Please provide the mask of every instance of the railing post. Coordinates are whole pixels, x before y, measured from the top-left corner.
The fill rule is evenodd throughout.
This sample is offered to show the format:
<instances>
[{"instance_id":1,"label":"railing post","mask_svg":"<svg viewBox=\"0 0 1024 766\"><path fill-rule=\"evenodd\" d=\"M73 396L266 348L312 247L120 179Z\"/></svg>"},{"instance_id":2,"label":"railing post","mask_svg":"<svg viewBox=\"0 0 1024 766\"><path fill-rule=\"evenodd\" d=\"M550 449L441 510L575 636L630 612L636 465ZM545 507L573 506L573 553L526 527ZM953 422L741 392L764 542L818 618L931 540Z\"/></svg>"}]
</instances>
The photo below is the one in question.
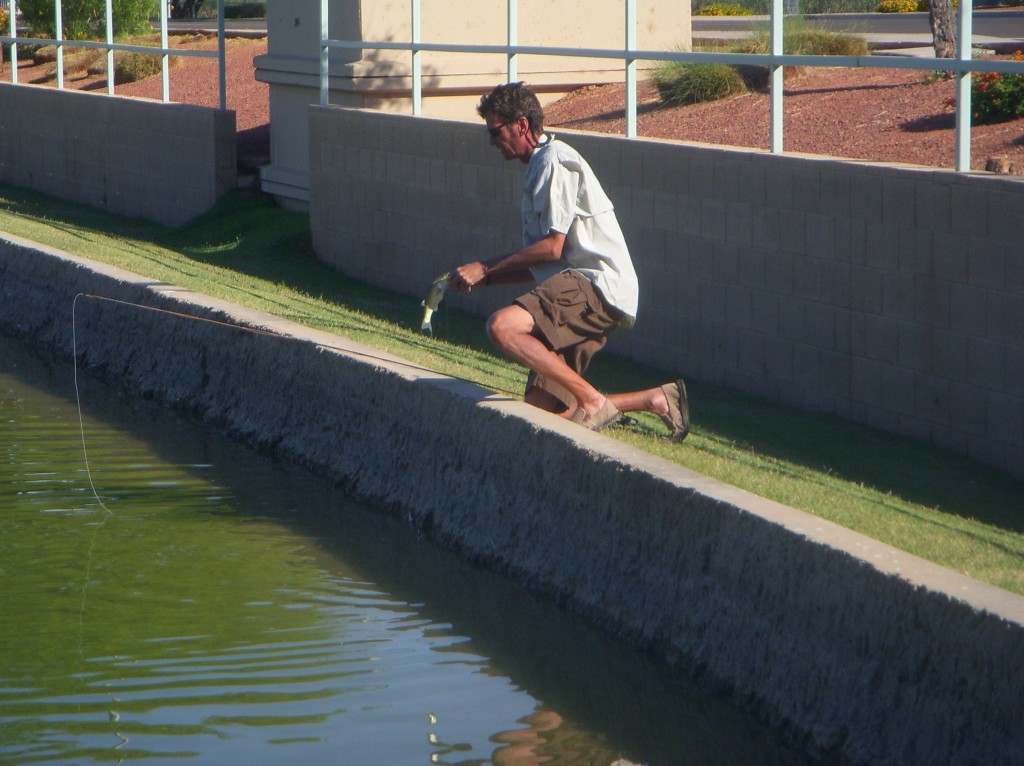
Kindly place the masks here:
<instances>
[{"instance_id":1,"label":"railing post","mask_svg":"<svg viewBox=\"0 0 1024 766\"><path fill-rule=\"evenodd\" d=\"M412 114L419 116L422 112L422 85L421 52L417 47L421 40L420 0L411 0L411 53L412 59L411 63L412 87Z\"/></svg>"},{"instance_id":2,"label":"railing post","mask_svg":"<svg viewBox=\"0 0 1024 766\"><path fill-rule=\"evenodd\" d=\"M12 84L18 84L18 60L17 43L11 43L10 48L10 59L12 70ZM17 37L16 19L17 13L16 0L10 0L9 11L9 18L10 36L13 38Z\"/></svg>"},{"instance_id":3,"label":"railing post","mask_svg":"<svg viewBox=\"0 0 1024 766\"><path fill-rule=\"evenodd\" d=\"M56 65L57 89L63 89L64 83L63 49L62 10L61 0L55 0L55 32L56 54Z\"/></svg>"},{"instance_id":4,"label":"railing post","mask_svg":"<svg viewBox=\"0 0 1024 766\"><path fill-rule=\"evenodd\" d=\"M162 99L165 104L170 101L169 84L169 56L166 52L168 45L168 3L164 0L160 0L160 29L161 47L165 52L161 54L161 72Z\"/></svg>"},{"instance_id":5,"label":"railing post","mask_svg":"<svg viewBox=\"0 0 1024 766\"><path fill-rule=\"evenodd\" d=\"M518 7L517 0L507 0L507 44L510 49L518 44ZM518 80L518 55L510 50L507 54L507 82L514 82Z\"/></svg>"},{"instance_id":6,"label":"railing post","mask_svg":"<svg viewBox=\"0 0 1024 766\"><path fill-rule=\"evenodd\" d=\"M112 47L107 47L106 54L107 92L110 96L114 94L115 75L114 68L114 52ZM112 46L114 39L112 0L106 0L105 7L105 39L108 46Z\"/></svg>"},{"instance_id":7,"label":"railing post","mask_svg":"<svg viewBox=\"0 0 1024 766\"><path fill-rule=\"evenodd\" d=\"M971 170L971 118L972 112L971 95L972 73L958 67L955 122L955 167L957 171L965 172ZM972 28L973 0L960 0L957 13L958 19L958 34L957 38L958 62L970 61L972 54L972 42L973 32Z\"/></svg>"},{"instance_id":8,"label":"railing post","mask_svg":"<svg viewBox=\"0 0 1024 766\"><path fill-rule=\"evenodd\" d=\"M219 106L221 110L226 110L226 53L224 0L218 0L218 64L219 86Z\"/></svg>"},{"instance_id":9,"label":"railing post","mask_svg":"<svg viewBox=\"0 0 1024 766\"><path fill-rule=\"evenodd\" d=\"M770 152L775 153L781 153L784 149L783 120L784 112L783 96L784 84L784 68L775 62L775 57L783 55L784 51L784 23L783 0L772 0L771 11L771 57L769 61L770 126Z\"/></svg>"},{"instance_id":10,"label":"railing post","mask_svg":"<svg viewBox=\"0 0 1024 766\"><path fill-rule=\"evenodd\" d=\"M329 49L327 45L327 40L329 39L328 6L329 0L321 0L320 5L320 24L321 28L320 35L320 106L327 106L329 103Z\"/></svg>"},{"instance_id":11,"label":"railing post","mask_svg":"<svg viewBox=\"0 0 1024 766\"><path fill-rule=\"evenodd\" d=\"M636 0L626 0L625 7L625 54L624 58L625 66L626 128L625 135L633 139L637 134L637 62L630 55L636 48L637 41L636 30Z\"/></svg>"}]
</instances>

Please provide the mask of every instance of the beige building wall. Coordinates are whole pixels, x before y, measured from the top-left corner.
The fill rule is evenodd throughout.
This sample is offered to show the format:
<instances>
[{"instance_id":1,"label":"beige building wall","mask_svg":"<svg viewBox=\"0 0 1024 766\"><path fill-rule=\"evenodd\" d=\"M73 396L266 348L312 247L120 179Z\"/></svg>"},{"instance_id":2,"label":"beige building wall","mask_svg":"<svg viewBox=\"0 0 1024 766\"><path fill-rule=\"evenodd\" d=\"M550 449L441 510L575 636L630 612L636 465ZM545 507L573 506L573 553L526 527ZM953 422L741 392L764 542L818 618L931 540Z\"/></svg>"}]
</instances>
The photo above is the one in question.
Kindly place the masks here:
<instances>
[{"instance_id":1,"label":"beige building wall","mask_svg":"<svg viewBox=\"0 0 1024 766\"><path fill-rule=\"evenodd\" d=\"M262 170L262 188L285 204L302 207L308 202L309 151L307 106L319 103L320 0L268 0L269 52L256 60L256 78L270 84L271 164ZM626 44L625 0L570 0L554 3L537 0L518 0L518 45L622 50ZM331 103L411 114L411 57L409 53L369 49L331 52ZM475 121L475 105L480 95L507 78L508 62L504 54L421 53L424 115ZM473 3L450 0L421 0L421 42L500 46L508 43L507 0L482 0ZM412 20L410 0L378 2L367 0L332 0L329 10L329 30L332 40L411 41ZM516 78L529 81L547 102L580 85L623 81L625 76L622 60L541 56L518 56ZM637 47L642 50L690 49L690 4L637 0Z\"/></svg>"}]
</instances>

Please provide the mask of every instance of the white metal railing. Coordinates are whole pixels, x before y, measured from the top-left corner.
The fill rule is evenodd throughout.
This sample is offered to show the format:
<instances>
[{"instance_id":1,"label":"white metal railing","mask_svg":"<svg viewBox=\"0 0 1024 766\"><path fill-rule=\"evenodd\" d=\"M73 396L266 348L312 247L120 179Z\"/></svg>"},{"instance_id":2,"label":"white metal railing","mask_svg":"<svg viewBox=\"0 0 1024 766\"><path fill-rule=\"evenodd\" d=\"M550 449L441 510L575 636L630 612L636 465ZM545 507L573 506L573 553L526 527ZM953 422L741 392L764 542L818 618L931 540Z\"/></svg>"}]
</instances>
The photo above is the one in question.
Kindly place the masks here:
<instances>
[{"instance_id":1,"label":"white metal railing","mask_svg":"<svg viewBox=\"0 0 1024 766\"><path fill-rule=\"evenodd\" d=\"M61 0L54 0L56 39L22 37L18 35L16 22L17 10L17 0L7 0L9 4L9 35L0 37L0 43L10 43L11 82L18 84L18 45L45 45L54 44L56 48L56 72L58 89L64 89L64 47L106 49L107 94L114 95L114 51L128 51L161 56L162 101L170 102L169 75L169 56L217 58L219 67L219 109L226 109L226 70L224 16L224 0L217 0L218 12L218 47L216 51L185 49L172 49L168 47L168 7L166 2L160 2L160 47L120 44L114 42L114 19L112 9L112 0L106 0L105 15L105 41L67 40L63 38Z\"/></svg>"},{"instance_id":2,"label":"white metal railing","mask_svg":"<svg viewBox=\"0 0 1024 766\"><path fill-rule=\"evenodd\" d=\"M769 70L770 96L770 149L774 154L783 152L783 66L804 66L902 68L950 72L956 76L956 103L955 168L959 171L970 171L971 74L975 72L1024 73L1024 62L1004 60L994 61L972 60L972 1L960 2L957 13L959 31L957 57L945 59L920 57L862 56L823 56L789 55L783 53L784 0L772 0L770 22L771 44L769 54L748 54L646 50L636 50L636 0L625 0L625 41L622 49L568 48L545 46L523 46L518 44L518 0L507 0L507 45L456 44L423 42L420 38L420 0L411 0L411 38L410 42L334 40L329 37L328 12L329 0L321 0L320 77L320 105L329 104L329 53L330 49L351 50L397 50L412 53L411 96L413 115L422 114L422 87L420 54L424 52L500 54L506 56L508 81L517 80L518 56L539 55L619 60L624 63L626 92L626 136L637 137L636 65L638 61L710 62L767 66Z\"/></svg>"}]
</instances>

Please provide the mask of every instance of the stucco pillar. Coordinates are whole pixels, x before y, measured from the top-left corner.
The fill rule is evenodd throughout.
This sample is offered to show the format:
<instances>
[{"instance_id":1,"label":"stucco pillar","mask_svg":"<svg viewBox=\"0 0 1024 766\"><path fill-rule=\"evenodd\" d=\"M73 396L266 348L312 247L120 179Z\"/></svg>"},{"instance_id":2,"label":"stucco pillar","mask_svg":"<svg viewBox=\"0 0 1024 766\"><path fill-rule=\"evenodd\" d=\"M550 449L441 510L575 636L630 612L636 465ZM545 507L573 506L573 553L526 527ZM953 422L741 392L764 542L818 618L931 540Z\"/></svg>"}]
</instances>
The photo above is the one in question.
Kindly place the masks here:
<instances>
[{"instance_id":1,"label":"stucco pillar","mask_svg":"<svg viewBox=\"0 0 1024 766\"><path fill-rule=\"evenodd\" d=\"M308 105L319 103L320 0L267 0L268 53L256 59L256 78L270 85L271 163L262 170L262 188L286 205L303 207L309 200L309 170ZM518 36L518 45L622 49L625 39L625 0L518 0ZM330 70L331 104L410 113L411 59L410 53L369 49L332 52ZM475 104L480 95L507 78L507 60L504 55L422 53L423 114L475 121ZM507 0L421 0L421 42L502 45L508 42ZM408 42L411 38L412 16L409 0L332 0L329 11L329 28L331 39ZM517 78L529 82L546 102L582 85L624 81L623 63L617 60L540 56L518 56ZM656 51L691 47L690 4L637 0L637 48Z\"/></svg>"}]
</instances>

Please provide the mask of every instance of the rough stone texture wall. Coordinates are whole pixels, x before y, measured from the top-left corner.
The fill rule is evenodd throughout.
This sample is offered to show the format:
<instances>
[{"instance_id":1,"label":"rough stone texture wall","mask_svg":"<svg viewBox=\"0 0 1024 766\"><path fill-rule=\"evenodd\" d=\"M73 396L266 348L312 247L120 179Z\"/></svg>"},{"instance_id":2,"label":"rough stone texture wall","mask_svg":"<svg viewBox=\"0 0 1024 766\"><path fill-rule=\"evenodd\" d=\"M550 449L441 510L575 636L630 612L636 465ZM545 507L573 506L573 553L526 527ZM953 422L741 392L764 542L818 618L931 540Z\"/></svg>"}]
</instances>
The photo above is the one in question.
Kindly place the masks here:
<instances>
[{"instance_id":1,"label":"rough stone texture wall","mask_svg":"<svg viewBox=\"0 0 1024 766\"><path fill-rule=\"evenodd\" d=\"M946 570L796 510L752 496L476 386L422 371L369 347L11 238L0 240L0 331L49 346L70 360L73 308L80 369L204 418L246 441L334 476L356 495L411 519L440 543L553 596L613 632L728 690L807 748L837 763L1016 766L1024 762L1024 704L1019 671L1024 665L1024 598ZM266 331L259 333L98 299L90 294Z\"/></svg>"},{"instance_id":2,"label":"rough stone texture wall","mask_svg":"<svg viewBox=\"0 0 1024 766\"><path fill-rule=\"evenodd\" d=\"M1019 222L1024 216L1024 179L952 172L565 132L564 137L585 155L610 192L635 260L642 290L636 329L616 336L608 347L630 358L812 411L828 412L964 453L1024 477L1024 264L1019 245ZM419 295L435 275L464 261L515 250L520 240L518 216L523 170L519 162L502 163L481 125L332 108L311 107L311 222L317 255L359 279ZM454 304L483 314L509 299L508 291L476 291L470 296L447 296Z\"/></svg>"},{"instance_id":3,"label":"rough stone texture wall","mask_svg":"<svg viewBox=\"0 0 1024 766\"><path fill-rule=\"evenodd\" d=\"M33 86L0 83L0 183L13 185L128 216L144 218L174 227L208 210L222 195L237 187L235 113L191 105L134 99Z\"/></svg>"}]
</instances>

